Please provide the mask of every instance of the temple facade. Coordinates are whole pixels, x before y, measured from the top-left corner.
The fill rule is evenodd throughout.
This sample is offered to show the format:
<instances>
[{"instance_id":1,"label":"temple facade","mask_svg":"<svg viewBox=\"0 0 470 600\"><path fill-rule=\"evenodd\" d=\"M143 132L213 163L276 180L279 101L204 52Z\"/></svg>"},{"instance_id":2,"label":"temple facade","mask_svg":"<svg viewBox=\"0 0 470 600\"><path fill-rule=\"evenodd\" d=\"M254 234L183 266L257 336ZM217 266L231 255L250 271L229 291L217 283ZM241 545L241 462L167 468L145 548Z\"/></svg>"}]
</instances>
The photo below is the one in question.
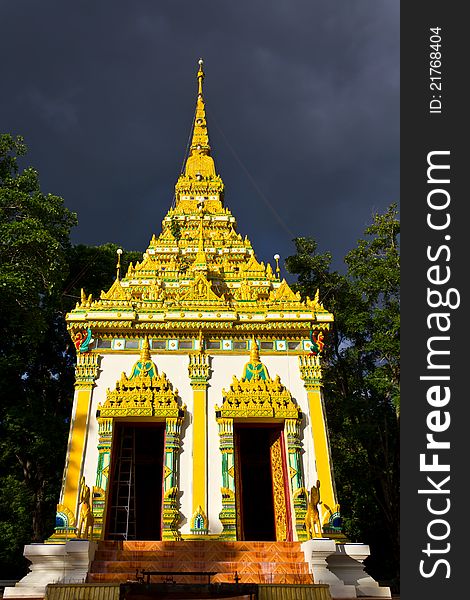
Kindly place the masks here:
<instances>
[{"instance_id":1,"label":"temple facade","mask_svg":"<svg viewBox=\"0 0 470 600\"><path fill-rule=\"evenodd\" d=\"M81 485L91 489L94 539L182 539L201 535L227 540L304 541L308 536L305 521L309 490L320 481L322 498L315 536L338 528L339 520L321 388L321 361L322 339L334 320L317 296L304 302L279 275L279 266L259 262L250 241L238 232L235 218L224 202L224 184L211 155L203 91L204 74L201 62L197 77L198 87L192 139L184 170L176 183L174 204L163 219L161 234L153 236L141 262L131 266L122 278L119 269L113 286L94 300L82 292L82 300L67 317L69 332L77 348L76 389L64 477L53 540L74 537L78 525Z\"/></svg>"},{"instance_id":2,"label":"temple facade","mask_svg":"<svg viewBox=\"0 0 470 600\"><path fill-rule=\"evenodd\" d=\"M197 97L191 144L184 168L176 184L174 202L163 219L161 233L153 236L141 261L122 273L118 254L116 279L111 287L95 299L82 290L81 300L65 319L77 352L75 393L63 480L58 506L55 531L43 548L78 548L77 540L89 544L137 543L202 541L219 545L230 542L290 544L309 544L305 556L318 556L316 581L333 583L345 597L356 597L355 584L347 585L327 568L325 557L335 553L341 530L338 500L335 489L322 390L322 349L334 317L322 304L320 295L302 300L281 277L277 256L274 266L258 261L250 240L237 231L237 221L224 201L224 184L211 155L203 89L204 72L201 60L197 74ZM87 575L89 554L81 571ZM5 594L21 596L17 588Z\"/></svg>"}]
</instances>

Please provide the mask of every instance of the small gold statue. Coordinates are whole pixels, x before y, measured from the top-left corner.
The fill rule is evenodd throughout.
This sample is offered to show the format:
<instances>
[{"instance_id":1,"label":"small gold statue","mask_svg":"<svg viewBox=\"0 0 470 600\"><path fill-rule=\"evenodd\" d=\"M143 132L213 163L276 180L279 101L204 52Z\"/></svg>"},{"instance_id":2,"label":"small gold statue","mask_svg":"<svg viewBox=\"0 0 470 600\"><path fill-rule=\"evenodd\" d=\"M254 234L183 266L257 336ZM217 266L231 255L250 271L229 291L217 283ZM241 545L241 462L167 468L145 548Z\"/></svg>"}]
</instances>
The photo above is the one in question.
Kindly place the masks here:
<instances>
[{"instance_id":1,"label":"small gold statue","mask_svg":"<svg viewBox=\"0 0 470 600\"><path fill-rule=\"evenodd\" d=\"M82 477L80 484L80 494L79 498L80 506L79 518L77 530L77 538L84 539L91 539L93 531L94 519L91 506L91 498L90 489L85 482L85 477Z\"/></svg>"},{"instance_id":2,"label":"small gold statue","mask_svg":"<svg viewBox=\"0 0 470 600\"><path fill-rule=\"evenodd\" d=\"M322 537L322 531L318 507L321 503L320 498L320 481L317 479L316 486L313 485L308 496L308 506L305 521L306 530L307 530L308 539Z\"/></svg>"}]
</instances>

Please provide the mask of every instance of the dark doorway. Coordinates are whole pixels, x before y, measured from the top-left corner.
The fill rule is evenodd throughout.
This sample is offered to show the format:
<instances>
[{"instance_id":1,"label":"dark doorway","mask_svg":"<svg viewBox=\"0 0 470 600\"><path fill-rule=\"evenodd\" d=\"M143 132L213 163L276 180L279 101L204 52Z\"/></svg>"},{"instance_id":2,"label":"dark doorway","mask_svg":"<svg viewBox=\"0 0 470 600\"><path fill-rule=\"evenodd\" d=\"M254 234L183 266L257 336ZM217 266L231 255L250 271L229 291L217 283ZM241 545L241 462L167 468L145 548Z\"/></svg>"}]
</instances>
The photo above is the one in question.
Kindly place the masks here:
<instances>
[{"instance_id":1,"label":"dark doorway","mask_svg":"<svg viewBox=\"0 0 470 600\"><path fill-rule=\"evenodd\" d=\"M164 424L140 424L116 423L113 444L113 451L109 498L110 502L107 521L108 539L131 540L161 540L162 492L163 476Z\"/></svg>"},{"instance_id":2,"label":"dark doorway","mask_svg":"<svg viewBox=\"0 0 470 600\"><path fill-rule=\"evenodd\" d=\"M240 519L239 528L239 537L244 540L259 541L276 541L275 519L273 497L273 487L270 450L273 440L280 435L280 427L257 427L240 425L235 427L237 486L238 514Z\"/></svg>"}]
</instances>

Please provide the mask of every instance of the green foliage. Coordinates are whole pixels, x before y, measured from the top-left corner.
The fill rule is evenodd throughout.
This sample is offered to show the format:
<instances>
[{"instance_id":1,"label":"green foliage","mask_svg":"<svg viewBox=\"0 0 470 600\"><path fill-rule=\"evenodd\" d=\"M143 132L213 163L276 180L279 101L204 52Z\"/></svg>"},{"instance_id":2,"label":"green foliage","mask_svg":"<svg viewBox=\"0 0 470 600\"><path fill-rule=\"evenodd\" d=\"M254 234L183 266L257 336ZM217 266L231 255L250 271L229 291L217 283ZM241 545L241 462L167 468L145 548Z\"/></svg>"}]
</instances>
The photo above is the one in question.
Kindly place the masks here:
<instances>
[{"instance_id":1,"label":"green foliage","mask_svg":"<svg viewBox=\"0 0 470 600\"><path fill-rule=\"evenodd\" d=\"M330 269L331 253L318 254L315 240L304 238L295 239L297 253L286 260L287 269L298 276L297 288L303 295L313 297L319 288L321 303L336 316L333 331L329 334L325 348L323 377L325 398L336 483L346 533L351 540L369 543L373 552L366 566L375 577L398 579L399 551L399 382L400 373L399 352L400 301L399 288L399 225L396 206L392 205L384 215L375 215L372 225L365 230L365 236L345 258L348 271L344 275Z\"/></svg>"},{"instance_id":2,"label":"green foliage","mask_svg":"<svg viewBox=\"0 0 470 600\"><path fill-rule=\"evenodd\" d=\"M6 134L0 136L0 281L1 299L0 322L1 331L0 352L0 488L8 508L1 513L0 555L4 566L22 564L15 556L27 536L31 542L43 540L47 526L46 509L58 492L63 464L64 441L70 410L70 395L64 392L64 386L71 385L70 366L63 350L63 338L65 330L58 305L60 301L63 282L67 274L67 257L70 229L76 222L76 216L64 207L62 198L41 191L37 172L31 168L20 170L17 160L27 153L23 139Z\"/></svg>"},{"instance_id":3,"label":"green foliage","mask_svg":"<svg viewBox=\"0 0 470 600\"><path fill-rule=\"evenodd\" d=\"M31 496L24 482L12 475L6 475L1 478L0 493L0 563L2 567L0 571L0 578L20 578L26 570L27 561L22 557L24 545L31 541L31 520L28 508L32 504Z\"/></svg>"},{"instance_id":4,"label":"green foliage","mask_svg":"<svg viewBox=\"0 0 470 600\"><path fill-rule=\"evenodd\" d=\"M0 393L0 578L21 577L26 571L26 562L22 556L24 543L42 542L52 533L62 477L73 395L75 351L66 330L64 315L79 300L81 286L96 297L102 289L108 290L116 275L117 246L113 244L92 248L85 246L70 247L69 238L71 227L76 224L76 216L65 208L62 198L41 192L37 172L31 168L20 170L19 161L26 153L26 147L21 137L0 135L0 288L1 292ZM123 273L129 261L141 258L140 253L124 253L121 260Z\"/></svg>"},{"instance_id":5,"label":"green foliage","mask_svg":"<svg viewBox=\"0 0 470 600\"><path fill-rule=\"evenodd\" d=\"M101 291L108 291L116 277L117 253L119 246L111 242L100 246L93 246L79 245L71 247L68 253L68 259L69 275L64 285L63 298L64 307L66 311L74 307L76 302L80 300L80 292L83 287L87 295L92 294L93 298L99 298ZM130 264L142 260L142 253L135 251L124 251L121 257L121 274L125 274Z\"/></svg>"},{"instance_id":6,"label":"green foliage","mask_svg":"<svg viewBox=\"0 0 470 600\"><path fill-rule=\"evenodd\" d=\"M60 292L64 275L67 271L66 255L71 227L76 224L76 216L64 207L62 198L49 194L43 194L40 189L38 173L31 167L19 172L18 157L24 155L26 151L22 138L2 135L0 141L0 289L2 293L2 306L8 310L0 315L2 327L17 328L15 338L7 342L28 346L43 335L50 314L48 301Z\"/></svg>"}]
</instances>

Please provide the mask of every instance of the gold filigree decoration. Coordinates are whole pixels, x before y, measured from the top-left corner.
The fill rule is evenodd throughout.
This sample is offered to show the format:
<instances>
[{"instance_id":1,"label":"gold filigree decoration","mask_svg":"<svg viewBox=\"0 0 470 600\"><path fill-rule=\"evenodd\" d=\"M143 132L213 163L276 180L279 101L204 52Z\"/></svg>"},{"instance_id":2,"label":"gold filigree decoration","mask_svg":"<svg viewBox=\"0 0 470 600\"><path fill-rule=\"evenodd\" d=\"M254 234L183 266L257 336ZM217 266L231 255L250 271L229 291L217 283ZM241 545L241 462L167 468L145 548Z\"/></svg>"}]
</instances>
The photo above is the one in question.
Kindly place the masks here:
<instances>
[{"instance_id":1,"label":"gold filigree decoration","mask_svg":"<svg viewBox=\"0 0 470 600\"><path fill-rule=\"evenodd\" d=\"M287 418L298 418L300 411L294 402L290 393L280 382L279 375L273 380L257 380L247 381L242 379L238 380L235 375L229 390L223 390L224 400L221 407L216 406L215 410L223 417L264 417Z\"/></svg>"},{"instance_id":2,"label":"gold filigree decoration","mask_svg":"<svg viewBox=\"0 0 470 600\"><path fill-rule=\"evenodd\" d=\"M247 263L243 266L242 270L245 276L250 275L248 274L255 275L259 275L264 276L266 267L265 267L264 263L259 263L256 258L253 253Z\"/></svg>"},{"instance_id":3,"label":"gold filigree decoration","mask_svg":"<svg viewBox=\"0 0 470 600\"><path fill-rule=\"evenodd\" d=\"M144 339L140 360L136 362L129 377L123 372L114 390L107 389L106 401L98 406L100 419L112 417L135 416L175 417L181 416L186 408L178 405L178 390L174 390L165 373L159 374L155 365L150 359L148 343Z\"/></svg>"},{"instance_id":4,"label":"gold filigree decoration","mask_svg":"<svg viewBox=\"0 0 470 600\"><path fill-rule=\"evenodd\" d=\"M234 375L228 391L222 390L223 402L221 407L215 406L217 418L258 417L271 417L285 419L296 419L301 418L301 412L289 392L281 382L278 374L274 379L270 378L265 367L259 360L259 354L255 340L252 346L250 362L245 366L244 372L247 373L247 367L251 364L252 370L259 365L263 368L263 378L255 377L248 379L243 376L240 380Z\"/></svg>"},{"instance_id":5,"label":"gold filigree decoration","mask_svg":"<svg viewBox=\"0 0 470 600\"><path fill-rule=\"evenodd\" d=\"M244 280L238 289L237 288L234 294L235 299L239 301L256 301L258 298L258 294L256 289L246 280Z\"/></svg>"},{"instance_id":6,"label":"gold filigree decoration","mask_svg":"<svg viewBox=\"0 0 470 600\"><path fill-rule=\"evenodd\" d=\"M192 385L197 383L206 384L209 378L210 374L210 366L209 357L202 349L197 352L189 355L189 361L188 370Z\"/></svg>"},{"instance_id":7,"label":"gold filigree decoration","mask_svg":"<svg viewBox=\"0 0 470 600\"><path fill-rule=\"evenodd\" d=\"M323 305L320 301L319 293L319 289L317 289L313 300L311 300L309 296L306 297L305 304L310 308L314 309L315 311L326 312Z\"/></svg>"},{"instance_id":8,"label":"gold filigree decoration","mask_svg":"<svg viewBox=\"0 0 470 600\"><path fill-rule=\"evenodd\" d=\"M235 492L232 490L228 488L224 487L221 488L222 499L226 501L234 501L235 499Z\"/></svg>"},{"instance_id":9,"label":"gold filigree decoration","mask_svg":"<svg viewBox=\"0 0 470 600\"><path fill-rule=\"evenodd\" d=\"M192 533L203 534L207 533L208 527L208 520L207 516L202 507L199 504L197 508L191 517L190 524L190 528Z\"/></svg>"}]
</instances>

